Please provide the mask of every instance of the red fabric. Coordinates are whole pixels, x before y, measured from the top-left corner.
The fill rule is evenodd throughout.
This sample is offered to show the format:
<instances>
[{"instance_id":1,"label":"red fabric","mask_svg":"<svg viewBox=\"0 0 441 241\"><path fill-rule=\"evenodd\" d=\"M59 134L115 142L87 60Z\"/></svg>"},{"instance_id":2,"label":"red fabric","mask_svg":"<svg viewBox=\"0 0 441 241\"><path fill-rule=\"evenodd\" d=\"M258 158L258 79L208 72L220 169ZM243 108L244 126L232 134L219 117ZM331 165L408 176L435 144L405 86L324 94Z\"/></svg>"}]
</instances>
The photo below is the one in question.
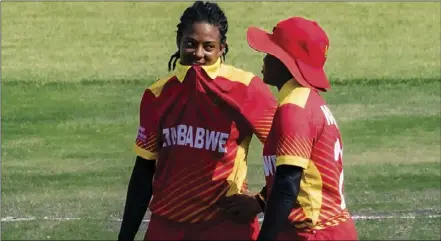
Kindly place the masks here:
<instances>
[{"instance_id":1,"label":"red fabric","mask_svg":"<svg viewBox=\"0 0 441 241\"><path fill-rule=\"evenodd\" d=\"M154 88L151 92L156 94L155 99L148 91L143 100L148 101L140 105L146 109L141 114L141 129L145 131L139 135L138 140L143 138L149 140L138 147L152 147L146 151L158 153L157 163L153 185L153 198L149 206L151 212L175 221L192 223L209 220L219 215L219 210L213 205L233 187L235 192L243 188L241 179L227 180L230 175L234 176L235 166L246 161L245 157L236 155L244 148L246 153L248 146L248 141L254 133L263 143L266 139L277 104L269 88L259 78L252 75L246 75L236 69L228 67L219 68L227 77L219 76L214 80L210 78L201 66L192 66L186 73L185 77L181 82L177 77L173 77L164 84L162 89ZM231 75L233 79L226 78Z\"/></svg>"},{"instance_id":2,"label":"red fabric","mask_svg":"<svg viewBox=\"0 0 441 241\"><path fill-rule=\"evenodd\" d=\"M302 240L300 241L312 240L358 240L358 236L356 228L354 223L352 219L349 219L345 222L341 223L336 226L326 228L321 230L301 231L297 230L293 228L287 231L282 232L278 237L277 240L281 241L284 240Z\"/></svg>"},{"instance_id":3,"label":"red fabric","mask_svg":"<svg viewBox=\"0 0 441 241\"><path fill-rule=\"evenodd\" d=\"M260 228L257 217L249 223L236 223L228 219L219 220L218 222L208 222L200 224L177 223L158 216L152 216L144 240L256 240Z\"/></svg>"},{"instance_id":4,"label":"red fabric","mask_svg":"<svg viewBox=\"0 0 441 241\"><path fill-rule=\"evenodd\" d=\"M327 53L329 46L329 40L326 33L316 22L300 17L293 17L278 22L274 28L272 33L268 33L261 29L254 27L247 28L247 39L249 46L257 51L273 55L285 64L295 78L302 86L315 88L323 90L331 87L323 68L327 58Z\"/></svg>"}]
</instances>

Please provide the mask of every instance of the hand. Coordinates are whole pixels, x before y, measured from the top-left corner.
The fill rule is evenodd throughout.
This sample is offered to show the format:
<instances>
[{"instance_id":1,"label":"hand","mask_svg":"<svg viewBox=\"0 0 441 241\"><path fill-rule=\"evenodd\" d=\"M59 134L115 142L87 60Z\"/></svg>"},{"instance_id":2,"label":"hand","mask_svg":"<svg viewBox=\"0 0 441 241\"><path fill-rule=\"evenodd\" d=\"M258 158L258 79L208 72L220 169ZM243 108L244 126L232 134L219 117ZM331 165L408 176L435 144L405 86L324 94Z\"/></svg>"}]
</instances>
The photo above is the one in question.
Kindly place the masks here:
<instances>
[{"instance_id":1,"label":"hand","mask_svg":"<svg viewBox=\"0 0 441 241\"><path fill-rule=\"evenodd\" d=\"M242 222L249 222L258 215L256 214L263 212L262 208L254 195L248 192L241 194L237 194L227 197L222 198L218 201L217 206L233 219Z\"/></svg>"}]
</instances>

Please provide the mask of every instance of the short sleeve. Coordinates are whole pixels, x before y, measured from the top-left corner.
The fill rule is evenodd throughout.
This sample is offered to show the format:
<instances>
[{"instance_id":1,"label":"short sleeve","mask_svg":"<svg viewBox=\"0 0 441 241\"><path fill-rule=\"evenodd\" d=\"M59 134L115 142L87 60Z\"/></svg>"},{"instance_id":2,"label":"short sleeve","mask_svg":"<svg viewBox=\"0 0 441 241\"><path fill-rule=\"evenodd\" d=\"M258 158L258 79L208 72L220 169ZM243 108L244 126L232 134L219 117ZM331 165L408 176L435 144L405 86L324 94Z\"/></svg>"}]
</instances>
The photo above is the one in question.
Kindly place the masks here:
<instances>
[{"instance_id":1,"label":"short sleeve","mask_svg":"<svg viewBox=\"0 0 441 241\"><path fill-rule=\"evenodd\" d=\"M247 120L251 125L253 132L261 142L261 143L265 143L272 125L273 120L277 107L277 102L273 94L270 89L259 77L255 76L250 83L247 89L246 94L244 101L241 105L242 112Z\"/></svg>"},{"instance_id":2,"label":"short sleeve","mask_svg":"<svg viewBox=\"0 0 441 241\"><path fill-rule=\"evenodd\" d=\"M293 104L286 104L281 106L280 106L275 116L273 126L273 132L276 149L276 166L283 165L289 165L298 166L306 169L310 160L314 139L314 127L306 109Z\"/></svg>"},{"instance_id":3,"label":"short sleeve","mask_svg":"<svg viewBox=\"0 0 441 241\"><path fill-rule=\"evenodd\" d=\"M156 160L157 156L158 149L157 142L157 138L159 127L159 119L155 105L154 101L155 97L153 93L148 89L144 93L140 104L139 119L139 125L138 132L134 149L136 154L141 157L148 160Z\"/></svg>"}]
</instances>

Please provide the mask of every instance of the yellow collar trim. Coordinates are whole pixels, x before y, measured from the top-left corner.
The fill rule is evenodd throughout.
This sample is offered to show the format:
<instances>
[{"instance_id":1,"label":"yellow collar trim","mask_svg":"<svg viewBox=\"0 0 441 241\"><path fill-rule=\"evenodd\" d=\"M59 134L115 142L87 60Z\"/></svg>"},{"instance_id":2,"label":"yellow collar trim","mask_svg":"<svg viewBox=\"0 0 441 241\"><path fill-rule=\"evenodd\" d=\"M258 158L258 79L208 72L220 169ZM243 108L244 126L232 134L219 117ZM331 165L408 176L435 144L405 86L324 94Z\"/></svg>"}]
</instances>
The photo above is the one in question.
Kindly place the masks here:
<instances>
[{"instance_id":1,"label":"yellow collar trim","mask_svg":"<svg viewBox=\"0 0 441 241\"><path fill-rule=\"evenodd\" d=\"M216 62L214 64L206 66L201 66L207 74L211 79L215 79L218 76L220 68L221 68L221 60L219 57ZM183 81L187 73L187 71L192 67L187 65L181 65L178 61L176 64L176 68L174 72L174 74L178 79L181 83Z\"/></svg>"},{"instance_id":2,"label":"yellow collar trim","mask_svg":"<svg viewBox=\"0 0 441 241\"><path fill-rule=\"evenodd\" d=\"M278 99L279 104L295 89L302 86L297 83L294 79L290 79L283 85L279 92Z\"/></svg>"}]
</instances>

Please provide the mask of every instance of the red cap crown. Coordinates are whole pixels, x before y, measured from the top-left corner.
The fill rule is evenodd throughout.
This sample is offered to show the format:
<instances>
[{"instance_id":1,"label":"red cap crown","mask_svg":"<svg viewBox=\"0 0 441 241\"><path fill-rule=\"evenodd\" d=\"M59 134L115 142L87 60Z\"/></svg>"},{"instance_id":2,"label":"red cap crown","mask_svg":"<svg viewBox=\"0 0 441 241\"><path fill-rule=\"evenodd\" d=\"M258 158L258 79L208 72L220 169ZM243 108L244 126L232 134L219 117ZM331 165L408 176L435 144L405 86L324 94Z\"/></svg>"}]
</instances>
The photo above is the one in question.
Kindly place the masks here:
<instances>
[{"instance_id":1,"label":"red cap crown","mask_svg":"<svg viewBox=\"0 0 441 241\"><path fill-rule=\"evenodd\" d=\"M299 17L293 17L282 21L281 21L274 27L271 39L286 51L290 55L294 58L300 60L306 64L316 67L323 67L327 58L327 53L329 46L329 40L327 35L323 29L314 21L309 20Z\"/></svg>"},{"instance_id":2,"label":"red cap crown","mask_svg":"<svg viewBox=\"0 0 441 241\"><path fill-rule=\"evenodd\" d=\"M278 22L274 28L272 33L268 33L261 29L254 27L249 27L247 33L247 39L249 46L258 51L273 55L284 63L294 77L301 85L325 91L330 87L329 81L323 68L327 58L327 54L329 46L329 40L327 35L323 29L315 22L301 17L292 17Z\"/></svg>"}]
</instances>

